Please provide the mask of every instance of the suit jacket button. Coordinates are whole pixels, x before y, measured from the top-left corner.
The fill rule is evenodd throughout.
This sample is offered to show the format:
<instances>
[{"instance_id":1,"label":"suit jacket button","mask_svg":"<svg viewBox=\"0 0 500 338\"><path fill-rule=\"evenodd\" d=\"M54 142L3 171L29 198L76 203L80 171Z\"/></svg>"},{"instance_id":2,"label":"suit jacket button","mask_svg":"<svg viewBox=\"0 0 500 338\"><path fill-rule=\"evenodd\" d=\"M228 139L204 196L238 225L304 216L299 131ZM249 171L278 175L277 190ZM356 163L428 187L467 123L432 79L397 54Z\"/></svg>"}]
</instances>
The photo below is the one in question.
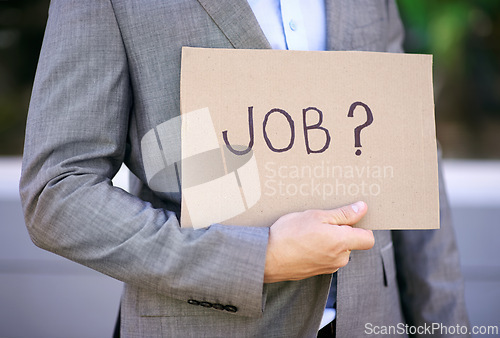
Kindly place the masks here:
<instances>
[{"instance_id":1,"label":"suit jacket button","mask_svg":"<svg viewBox=\"0 0 500 338\"><path fill-rule=\"evenodd\" d=\"M204 301L202 302L200 302L199 305L203 307L209 308L212 307L212 303Z\"/></svg>"},{"instance_id":2,"label":"suit jacket button","mask_svg":"<svg viewBox=\"0 0 500 338\"><path fill-rule=\"evenodd\" d=\"M192 305L200 305L200 302L196 300L192 299L189 299L187 302Z\"/></svg>"},{"instance_id":3,"label":"suit jacket button","mask_svg":"<svg viewBox=\"0 0 500 338\"><path fill-rule=\"evenodd\" d=\"M225 308L224 309L229 312L233 312L234 313L238 311L237 307L232 305L227 305L223 307Z\"/></svg>"},{"instance_id":4,"label":"suit jacket button","mask_svg":"<svg viewBox=\"0 0 500 338\"><path fill-rule=\"evenodd\" d=\"M217 310L223 310L225 309L224 305L217 303L215 304L213 304L213 308Z\"/></svg>"}]
</instances>

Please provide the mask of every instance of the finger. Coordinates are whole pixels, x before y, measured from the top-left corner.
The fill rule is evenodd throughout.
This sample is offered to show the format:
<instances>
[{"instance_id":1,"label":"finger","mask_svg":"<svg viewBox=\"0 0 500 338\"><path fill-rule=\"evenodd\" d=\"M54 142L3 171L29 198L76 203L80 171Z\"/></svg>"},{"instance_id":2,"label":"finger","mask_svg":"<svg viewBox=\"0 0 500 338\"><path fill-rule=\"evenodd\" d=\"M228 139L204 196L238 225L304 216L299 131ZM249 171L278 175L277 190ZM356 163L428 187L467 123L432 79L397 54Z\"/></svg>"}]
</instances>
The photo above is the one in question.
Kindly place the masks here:
<instances>
[{"instance_id":1,"label":"finger","mask_svg":"<svg viewBox=\"0 0 500 338\"><path fill-rule=\"evenodd\" d=\"M345 235L346 245L349 250L367 250L372 248L375 242L373 232L369 230L357 228L349 228Z\"/></svg>"},{"instance_id":2,"label":"finger","mask_svg":"<svg viewBox=\"0 0 500 338\"><path fill-rule=\"evenodd\" d=\"M335 225L353 225L360 221L367 211L367 206L365 202L360 201L353 204L344 206L336 209L326 211L327 223Z\"/></svg>"}]
</instances>

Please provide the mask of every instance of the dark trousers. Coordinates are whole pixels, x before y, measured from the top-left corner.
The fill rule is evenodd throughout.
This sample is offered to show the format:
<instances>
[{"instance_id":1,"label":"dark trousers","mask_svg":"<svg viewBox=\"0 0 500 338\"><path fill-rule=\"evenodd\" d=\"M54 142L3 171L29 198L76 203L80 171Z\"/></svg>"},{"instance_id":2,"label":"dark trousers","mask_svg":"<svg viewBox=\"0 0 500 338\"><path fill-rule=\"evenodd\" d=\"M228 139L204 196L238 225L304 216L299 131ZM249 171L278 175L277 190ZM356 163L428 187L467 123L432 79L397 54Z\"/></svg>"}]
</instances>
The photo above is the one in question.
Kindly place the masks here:
<instances>
[{"instance_id":1,"label":"dark trousers","mask_svg":"<svg viewBox=\"0 0 500 338\"><path fill-rule=\"evenodd\" d=\"M116 321L114 330L112 338L120 338L120 333L121 315L121 309L119 308L117 319Z\"/></svg>"},{"instance_id":2,"label":"dark trousers","mask_svg":"<svg viewBox=\"0 0 500 338\"><path fill-rule=\"evenodd\" d=\"M336 320L333 320L332 322L328 324L319 331L317 337L320 338L332 338L336 337Z\"/></svg>"}]
</instances>

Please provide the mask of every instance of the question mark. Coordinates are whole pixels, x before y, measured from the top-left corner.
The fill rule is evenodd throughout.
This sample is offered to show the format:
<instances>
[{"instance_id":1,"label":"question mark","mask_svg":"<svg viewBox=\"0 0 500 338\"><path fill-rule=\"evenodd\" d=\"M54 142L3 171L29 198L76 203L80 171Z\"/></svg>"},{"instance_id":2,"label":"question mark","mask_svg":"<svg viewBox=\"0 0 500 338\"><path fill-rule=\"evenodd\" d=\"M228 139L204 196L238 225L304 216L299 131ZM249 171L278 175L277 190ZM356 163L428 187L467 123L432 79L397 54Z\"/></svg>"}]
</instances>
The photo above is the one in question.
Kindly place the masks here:
<instances>
[{"instance_id":1,"label":"question mark","mask_svg":"<svg viewBox=\"0 0 500 338\"><path fill-rule=\"evenodd\" d=\"M355 147L362 147L361 145L360 138L360 134L362 129L372 124L373 120L373 116L371 110L367 105L363 103L358 101L359 102L355 102L349 107L348 117L353 117L353 114L356 107L360 105L364 108L367 114L367 119L365 123L358 126L354 129L355 141ZM355 153L358 156L362 155L361 154L361 150L357 149Z\"/></svg>"}]
</instances>

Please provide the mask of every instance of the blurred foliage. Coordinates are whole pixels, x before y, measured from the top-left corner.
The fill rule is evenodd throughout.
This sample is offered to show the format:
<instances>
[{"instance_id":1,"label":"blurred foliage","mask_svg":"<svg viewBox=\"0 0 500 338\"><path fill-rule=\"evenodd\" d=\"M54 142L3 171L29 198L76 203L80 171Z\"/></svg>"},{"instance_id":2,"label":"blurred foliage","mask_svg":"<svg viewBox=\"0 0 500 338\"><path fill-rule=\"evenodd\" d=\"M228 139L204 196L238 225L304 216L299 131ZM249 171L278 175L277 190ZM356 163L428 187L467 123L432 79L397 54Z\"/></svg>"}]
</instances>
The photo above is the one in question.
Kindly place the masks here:
<instances>
[{"instance_id":1,"label":"blurred foliage","mask_svg":"<svg viewBox=\"0 0 500 338\"><path fill-rule=\"evenodd\" d=\"M22 151L26 117L31 89L48 13L49 0L14 0L12 1L0 1L0 155L20 155Z\"/></svg>"},{"instance_id":2,"label":"blurred foliage","mask_svg":"<svg viewBox=\"0 0 500 338\"><path fill-rule=\"evenodd\" d=\"M434 54L434 77L437 133L446 157L489 158L500 158L500 0L397 0L400 11L406 30L405 48L407 52Z\"/></svg>"},{"instance_id":3,"label":"blurred foliage","mask_svg":"<svg viewBox=\"0 0 500 338\"><path fill-rule=\"evenodd\" d=\"M500 0L396 0L406 29L405 51L412 53L426 53L434 55L434 77L436 100L437 133L446 157L500 158ZM21 155L25 123L31 89L48 12L49 0L0 0L0 155Z\"/></svg>"}]
</instances>

